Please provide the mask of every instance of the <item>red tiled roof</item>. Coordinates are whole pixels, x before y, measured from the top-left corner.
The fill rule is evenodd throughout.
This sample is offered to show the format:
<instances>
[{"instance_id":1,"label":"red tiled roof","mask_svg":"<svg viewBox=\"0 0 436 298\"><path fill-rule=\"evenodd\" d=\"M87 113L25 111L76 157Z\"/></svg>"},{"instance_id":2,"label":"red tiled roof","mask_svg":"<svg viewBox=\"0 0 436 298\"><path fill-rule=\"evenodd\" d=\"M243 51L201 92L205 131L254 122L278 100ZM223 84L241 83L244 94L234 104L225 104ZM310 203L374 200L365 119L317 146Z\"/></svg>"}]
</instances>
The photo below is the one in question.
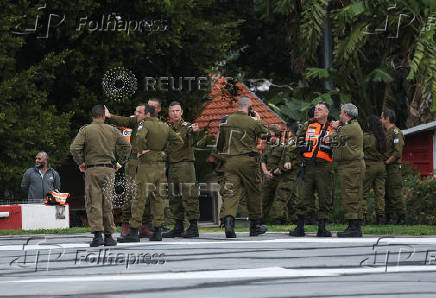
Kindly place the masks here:
<instances>
[{"instance_id":1,"label":"red tiled roof","mask_svg":"<svg viewBox=\"0 0 436 298\"><path fill-rule=\"evenodd\" d=\"M229 115L237 111L237 101L232 101L232 97L227 91L223 91L226 84L226 78L220 78L216 80L209 97L214 99L209 103L202 112L193 122L197 123L201 129L207 129L209 134L217 135L219 125L223 116ZM279 124L284 131L286 127L285 122L280 118L265 104L243 84L237 82L238 91L238 97L243 95L248 96L251 100L253 109L260 114L261 120L266 126L273 124Z\"/></svg>"}]
</instances>

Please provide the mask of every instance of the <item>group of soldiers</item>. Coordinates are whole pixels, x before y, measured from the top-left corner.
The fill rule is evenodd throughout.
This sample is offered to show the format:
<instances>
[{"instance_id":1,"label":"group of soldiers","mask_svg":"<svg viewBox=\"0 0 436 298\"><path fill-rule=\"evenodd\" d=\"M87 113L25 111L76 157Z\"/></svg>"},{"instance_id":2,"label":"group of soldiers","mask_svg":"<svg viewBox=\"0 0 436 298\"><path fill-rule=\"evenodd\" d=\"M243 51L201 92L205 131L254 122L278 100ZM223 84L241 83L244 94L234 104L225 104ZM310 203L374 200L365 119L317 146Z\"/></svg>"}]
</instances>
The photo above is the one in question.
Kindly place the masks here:
<instances>
[{"instance_id":1,"label":"group of soldiers","mask_svg":"<svg viewBox=\"0 0 436 298\"><path fill-rule=\"evenodd\" d=\"M71 152L81 171L85 173L85 201L88 220L94 237L90 245L91 247L116 245L117 241L111 237L115 229L112 212L111 194L113 190L115 172L125 163L126 187L125 202L122 209L123 227L118 242L139 242L141 237L147 237L151 241L161 241L163 237L181 237L190 238L199 236L197 222L199 218L199 207L197 193L195 189L196 182L194 166L193 135L199 130L198 125L185 122L182 117L183 111L180 103L172 102L169 106L169 123L162 122L157 116L161 108L160 99L152 98L145 104L137 105L134 118L112 115L105 105L94 106L92 110L93 123L82 127L70 147ZM171 209L176 221L175 228L167 233L161 233L164 222L164 196L161 190L163 185L168 185ZM115 126L120 126L132 129L130 143L121 134ZM189 221L189 227L184 231L184 222L185 216ZM153 232L149 229L148 222L152 218ZM168 164L168 173L166 175L165 158Z\"/></svg>"},{"instance_id":2,"label":"group of soldiers","mask_svg":"<svg viewBox=\"0 0 436 298\"><path fill-rule=\"evenodd\" d=\"M239 96L237 112L222 118L213 152L209 161L214 162L223 202L220 214L227 238L235 238L235 221L241 201L245 201L250 223L250 237L266 233L265 223L272 208L274 216L273 223L285 223L287 218L296 220L297 226L289 235L298 237L305 236L304 226L306 218L317 215L318 223L317 237L331 237L332 233L325 228L331 212L334 187L334 175L333 160L337 163L345 218L349 223L346 230L338 233L338 237L362 237L361 225L367 211L366 204L370 188L374 186L376 201L377 221L378 225L385 214L387 223L391 223L393 213L399 216L397 223L405 224L405 204L401 196L401 155L404 142L401 132L395 125L395 112L386 108L380 117L369 116L365 135L357 121L358 111L356 106L349 104L341 105L340 120L332 121L329 115L330 105L321 101L308 114L309 118L301 128L296 122L288 124L284 136L279 125L271 125L267 128L262 122L258 113L252 109L251 98L244 96ZM106 106L98 105L92 109L93 122L81 128L70 149L74 159L85 176L85 198L88 220L94 236L90 246L117 245L111 235L115 231L110 194L113 186L114 174L124 163L127 186L125 202L122 210L123 224L119 242L138 242L143 236L152 241L161 241L163 237L198 237L199 206L194 161L193 141L199 129L198 125L185 122L182 117L183 111L180 103L172 102L168 108L169 122L162 122L157 116L161 109L160 99L152 98L146 103L136 106L135 117L112 116ZM172 190L168 192L170 207L176 221L173 229L166 233L161 233L164 222L164 197L159 190L164 183ZM120 126L132 129L130 144L114 126ZM268 140L261 156L258 147L259 139ZM185 219L189 221L189 228L184 229ZM148 224L152 218L153 232ZM166 174L164 159L168 165Z\"/></svg>"},{"instance_id":3,"label":"group of soldiers","mask_svg":"<svg viewBox=\"0 0 436 298\"><path fill-rule=\"evenodd\" d=\"M340 190L344 208L344 219L348 221L347 230L337 233L338 237L362 237L361 227L367 220L367 207L370 190L374 188L376 208L376 223L381 225L384 215L386 224L392 224L392 216L397 215L397 224L405 225L406 204L402 196L401 159L404 142L402 133L395 125L395 113L389 109L384 109L380 117L372 115L367 118L365 133L357 122L358 108L351 104L344 104L341 108L339 121L333 121L329 115L330 107L327 103L321 102L308 111L309 120L299 129L296 123L289 123L284 138L279 125L269 125L270 139L263 151L261 159L261 167L263 179L261 190L264 223L273 208L273 224L283 224L290 220L296 222L297 227L289 233L291 236L300 237L305 235L304 226L306 221L317 216L318 222L317 237L332 237L331 232L326 229L326 224L332 210L332 199L334 195L334 171L333 160L337 165L337 171L341 186Z\"/></svg>"}]
</instances>

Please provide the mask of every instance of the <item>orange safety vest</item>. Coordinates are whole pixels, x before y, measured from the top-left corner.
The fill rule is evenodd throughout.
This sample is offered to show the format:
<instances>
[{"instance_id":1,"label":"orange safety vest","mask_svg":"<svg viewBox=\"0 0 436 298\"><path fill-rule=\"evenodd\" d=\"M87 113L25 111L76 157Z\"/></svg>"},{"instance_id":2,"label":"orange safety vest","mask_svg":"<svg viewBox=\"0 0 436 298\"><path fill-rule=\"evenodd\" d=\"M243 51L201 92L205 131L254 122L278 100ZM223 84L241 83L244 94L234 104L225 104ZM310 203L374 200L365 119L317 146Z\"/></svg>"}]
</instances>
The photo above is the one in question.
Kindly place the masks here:
<instances>
[{"instance_id":1,"label":"orange safety vest","mask_svg":"<svg viewBox=\"0 0 436 298\"><path fill-rule=\"evenodd\" d=\"M123 127L118 127L118 128L121 132L124 137L130 142L131 135L132 133L132 129L127 128Z\"/></svg>"},{"instance_id":2,"label":"orange safety vest","mask_svg":"<svg viewBox=\"0 0 436 298\"><path fill-rule=\"evenodd\" d=\"M321 135L323 129L326 124L322 125L317 122L308 125L307 132L306 130L305 144L306 150L302 155L307 158L312 158L315 150L317 148L319 139ZM332 154L332 150L330 142L326 140L326 136L330 134L332 127L330 123L326 130L326 132L322 139L317 153L316 158L320 158L325 160L329 162L333 162Z\"/></svg>"}]
</instances>

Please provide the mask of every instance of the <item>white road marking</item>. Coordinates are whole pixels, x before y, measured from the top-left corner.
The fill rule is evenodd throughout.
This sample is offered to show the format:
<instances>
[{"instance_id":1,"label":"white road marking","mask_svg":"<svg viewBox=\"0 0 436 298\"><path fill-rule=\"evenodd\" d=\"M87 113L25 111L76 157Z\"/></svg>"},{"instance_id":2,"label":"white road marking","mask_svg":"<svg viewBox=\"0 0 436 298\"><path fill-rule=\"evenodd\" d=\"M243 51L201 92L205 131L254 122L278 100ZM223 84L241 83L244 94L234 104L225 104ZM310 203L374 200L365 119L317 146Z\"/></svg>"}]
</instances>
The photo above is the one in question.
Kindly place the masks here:
<instances>
[{"instance_id":1,"label":"white road marking","mask_svg":"<svg viewBox=\"0 0 436 298\"><path fill-rule=\"evenodd\" d=\"M385 273L385 267L378 267L374 268L364 267L355 268L309 269L287 269L280 267L266 267L262 268L240 269L184 272L158 273L127 275L103 275L72 276L56 278L56 277L32 279L25 279L9 281L0 281L0 283L8 282L19 283L73 283L94 282L133 281L156 280L185 280L208 279L220 280L250 278L268 278L291 277L323 277L362 274L370 274ZM436 266L425 265L427 266L407 266L389 267L387 273L414 272L425 272L436 271Z\"/></svg>"},{"instance_id":2,"label":"white road marking","mask_svg":"<svg viewBox=\"0 0 436 298\"><path fill-rule=\"evenodd\" d=\"M154 242L148 241L132 243L118 243L118 247L140 246L171 245L197 246L204 245L222 245L245 244L278 243L333 243L338 244L342 243L349 244L368 244L375 245L376 243L385 245L390 244L436 244L436 238L400 237L396 238L386 237L381 237L377 238L373 237L369 238L325 238L308 237L304 238L275 239L255 240L237 240L205 241L173 241L169 242L165 241L159 242ZM61 243L47 244L46 240L40 239L35 239L35 242L39 241L40 245L36 244L6 245L0 247L0 251L12 251L35 250L68 249L83 248L90 248L88 243ZM95 249L100 249L104 247L98 247ZM112 249L116 249L116 247L111 247Z\"/></svg>"}]
</instances>

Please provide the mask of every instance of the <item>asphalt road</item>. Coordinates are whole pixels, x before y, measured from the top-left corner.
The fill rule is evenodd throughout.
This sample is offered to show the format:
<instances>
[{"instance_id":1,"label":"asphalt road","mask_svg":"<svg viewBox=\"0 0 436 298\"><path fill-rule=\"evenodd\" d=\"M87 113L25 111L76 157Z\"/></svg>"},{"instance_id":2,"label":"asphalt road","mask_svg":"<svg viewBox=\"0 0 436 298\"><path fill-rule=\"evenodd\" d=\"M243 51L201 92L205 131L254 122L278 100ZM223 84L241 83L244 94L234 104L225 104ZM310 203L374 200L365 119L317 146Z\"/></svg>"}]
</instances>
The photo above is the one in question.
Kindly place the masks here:
<instances>
[{"instance_id":1,"label":"asphalt road","mask_svg":"<svg viewBox=\"0 0 436 298\"><path fill-rule=\"evenodd\" d=\"M120 244L114 248L88 248L91 234L17 236L0 237L0 296L25 295L55 296L66 295L77 296L198 297L309 297L313 296L334 297L384 297L413 296L436 297L436 238L402 238L320 239L311 234L304 238L291 238L285 233L270 233L256 237L249 237L247 233L238 233L238 238L226 240L223 233L203 233L199 239L166 239L162 242L150 242L146 239L134 244Z\"/></svg>"}]
</instances>

